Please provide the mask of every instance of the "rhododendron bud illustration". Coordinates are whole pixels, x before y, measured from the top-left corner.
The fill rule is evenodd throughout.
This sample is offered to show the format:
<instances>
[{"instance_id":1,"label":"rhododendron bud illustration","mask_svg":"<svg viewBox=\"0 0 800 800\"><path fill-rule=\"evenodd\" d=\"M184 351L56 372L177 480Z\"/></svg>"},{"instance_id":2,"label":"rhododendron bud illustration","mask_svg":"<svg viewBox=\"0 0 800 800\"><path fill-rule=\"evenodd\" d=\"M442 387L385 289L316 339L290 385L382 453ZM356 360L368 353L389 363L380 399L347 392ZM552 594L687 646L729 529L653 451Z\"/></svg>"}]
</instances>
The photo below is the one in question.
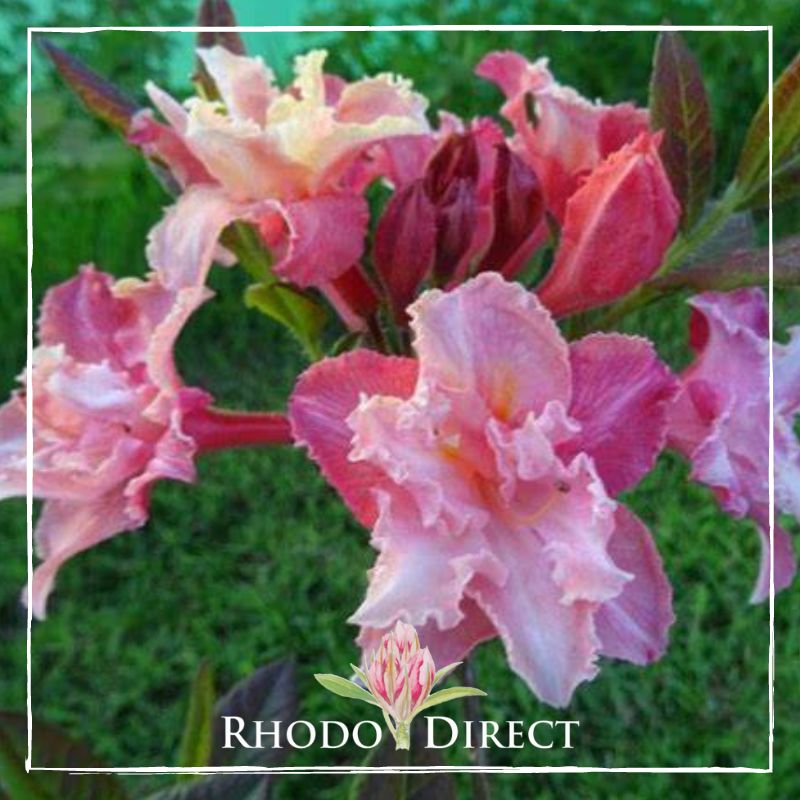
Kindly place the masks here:
<instances>
[{"instance_id":1,"label":"rhododendron bud illustration","mask_svg":"<svg viewBox=\"0 0 800 800\"><path fill-rule=\"evenodd\" d=\"M431 694L433 687L447 677L458 667L460 662L451 663L437 670L428 648L422 648L416 631L412 625L399 621L383 636L376 651L365 659L364 669L352 666L353 672L363 685L366 691L353 682L335 675L315 674L316 680L330 691L338 695L378 705L382 710L388 728L395 740L397 749L410 749L409 729L412 720L421 712L441 703L469 696L486 695L483 691L470 687L454 687Z\"/></svg>"}]
</instances>

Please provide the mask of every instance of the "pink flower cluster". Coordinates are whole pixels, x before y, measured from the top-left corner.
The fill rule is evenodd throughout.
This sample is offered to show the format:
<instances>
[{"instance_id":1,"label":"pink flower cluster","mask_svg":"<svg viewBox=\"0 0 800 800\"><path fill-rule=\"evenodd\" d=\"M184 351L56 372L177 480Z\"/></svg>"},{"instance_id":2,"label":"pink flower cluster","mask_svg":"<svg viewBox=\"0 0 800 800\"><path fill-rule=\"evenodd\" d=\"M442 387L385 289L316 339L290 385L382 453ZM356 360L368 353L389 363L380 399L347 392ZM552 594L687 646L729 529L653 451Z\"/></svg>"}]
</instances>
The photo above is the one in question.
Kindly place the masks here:
<instances>
[{"instance_id":1,"label":"pink flower cluster","mask_svg":"<svg viewBox=\"0 0 800 800\"><path fill-rule=\"evenodd\" d=\"M193 97L181 104L152 84L147 90L163 121L147 109L132 116L128 139L169 171L179 197L151 232L146 252L153 271L146 280L114 279L89 267L47 293L39 322L39 343L22 389L1 409L0 488L4 496L26 492L26 403L32 398L33 493L45 501L35 534L41 563L32 586L34 612L42 617L55 574L66 558L147 520L149 490L158 478L193 482L195 455L213 447L289 442L305 447L371 537L378 554L364 600L352 616L365 652L378 652L367 673L370 691L401 722L430 694L436 663L456 662L483 640L500 637L512 667L541 700L563 707L579 684L596 676L600 655L646 665L664 653L673 619L671 588L653 534L619 497L637 485L667 445L691 460L693 479L711 488L725 512L754 520L764 548L753 600L769 596L771 544L775 546L775 589L788 587L796 570L789 534L770 521L770 357L774 367L775 497L778 511L800 517L800 447L792 426L800 408L800 334L770 352L766 299L758 288L690 298L692 365L676 376L644 337L595 332L569 342L556 320L616 301L656 274L675 236L681 211L658 151L662 137L640 108L591 102L556 82L543 59L532 64L514 52L490 53L476 68L507 96L501 112L514 129L509 138L491 118L464 121L443 113L436 128L426 120L427 101L403 79L385 74L349 83L325 72L323 50L297 57L294 82L282 89L263 62L214 46L199 53L219 97ZM232 414L211 408L207 392L184 385L173 364L174 341L189 318L210 295L204 284L212 262L233 263L220 237L236 221L252 226L274 281L327 299L361 346L313 364L297 379L287 414ZM370 236L366 188L377 180L391 190ZM420 651L413 624L431 648Z\"/></svg>"}]
</instances>

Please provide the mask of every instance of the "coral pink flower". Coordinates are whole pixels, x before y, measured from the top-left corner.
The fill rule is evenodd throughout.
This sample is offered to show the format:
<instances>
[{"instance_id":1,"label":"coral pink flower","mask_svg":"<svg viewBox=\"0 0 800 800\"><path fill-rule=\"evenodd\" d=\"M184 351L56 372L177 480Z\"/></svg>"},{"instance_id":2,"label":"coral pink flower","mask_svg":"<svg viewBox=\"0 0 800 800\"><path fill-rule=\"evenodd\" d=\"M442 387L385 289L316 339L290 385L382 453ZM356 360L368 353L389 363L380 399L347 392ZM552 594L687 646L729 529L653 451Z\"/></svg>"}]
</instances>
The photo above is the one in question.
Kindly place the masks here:
<instances>
[{"instance_id":1,"label":"coral pink flower","mask_svg":"<svg viewBox=\"0 0 800 800\"><path fill-rule=\"evenodd\" d=\"M629 104L610 106L589 102L573 90L556 83L543 58L532 64L514 52L496 52L484 57L477 69L478 74L495 81L509 98L502 111L516 129L510 146L536 171L549 210L562 225L560 241L552 267L537 291L543 303L558 317L614 301L651 276L660 265L677 228L681 211L658 153L661 136L649 133L647 113ZM535 119L530 119L528 107L533 104Z\"/></svg>"},{"instance_id":2,"label":"coral pink flower","mask_svg":"<svg viewBox=\"0 0 800 800\"><path fill-rule=\"evenodd\" d=\"M394 718L397 723L404 723L409 721L430 695L436 673L434 662L427 648L420 648L418 637L413 627L398 620L393 630L385 635L365 671L369 690L378 701L383 709Z\"/></svg>"},{"instance_id":3,"label":"coral pink flower","mask_svg":"<svg viewBox=\"0 0 800 800\"><path fill-rule=\"evenodd\" d=\"M35 569L32 588L33 612L41 619L58 569L67 559L121 532L141 527L147 519L151 485L162 478L190 482L196 477L193 460L198 449L217 446L220 433L212 412L206 409L211 397L199 389L185 387L174 369L171 348L188 318L210 293L202 287L169 292L157 281L118 280L87 265L76 277L47 291L39 321L39 346L35 349L28 384L33 406L33 495L45 500L35 533L38 553L44 562ZM0 498L26 494L26 391L20 389L0 410ZM241 429L233 424L234 442Z\"/></svg>"},{"instance_id":4,"label":"coral pink flower","mask_svg":"<svg viewBox=\"0 0 800 800\"><path fill-rule=\"evenodd\" d=\"M650 535L643 523L610 496L636 483L651 467L665 440L666 406L674 392L674 380L647 340L619 335L594 335L568 346L536 296L488 271L449 292L427 291L410 309L418 360L358 351L317 363L300 378L289 405L295 440L304 445L362 523L374 529L372 542L380 554L371 575L366 598L351 620L362 626L360 641L367 651L399 618L419 628L437 663L457 661L479 641L500 635L511 665L539 697L555 706L567 704L577 684L596 675L599 653L643 664L661 656L672 619L670 588Z\"/></svg>"},{"instance_id":5,"label":"coral pink flower","mask_svg":"<svg viewBox=\"0 0 800 800\"><path fill-rule=\"evenodd\" d=\"M558 84L549 70L547 59L543 58L531 63L517 53L510 51L497 51L484 56L476 69L477 74L496 83L508 99L501 111L514 127L515 135L511 145L535 170L542 184L549 209L559 221L563 220L567 199L577 190L582 177L594 170L606 157L648 130L648 113L628 103L609 106L588 101L571 88Z\"/></svg>"},{"instance_id":6,"label":"coral pink flower","mask_svg":"<svg viewBox=\"0 0 800 800\"><path fill-rule=\"evenodd\" d=\"M770 568L769 503L769 321L766 297L761 290L753 288L724 293L708 292L691 298L690 342L697 357L681 376L681 390L669 412L669 443L692 461L692 478L712 487L722 507L734 517L750 516L757 525L762 545L761 565L751 601L758 602L769 596ZM775 497L777 509L800 518L800 446L793 431L793 419L800 409L800 383L798 379L800 356L800 336L795 328L790 345L776 346L774 362L775 376ZM797 567L789 534L775 526L775 590L786 588L793 578Z\"/></svg>"},{"instance_id":7,"label":"coral pink flower","mask_svg":"<svg viewBox=\"0 0 800 800\"><path fill-rule=\"evenodd\" d=\"M409 83L384 74L348 84L323 74L325 51L313 51L295 60L296 80L285 92L275 86L272 73L259 58L247 58L218 46L198 51L220 94L221 102L192 97L184 108L152 84L148 88L151 98L171 126L169 132L146 111L134 117L129 135L147 153L166 162L183 186L183 194L150 235L149 260L169 288L195 284L198 275L204 276L212 260L220 231L236 218L254 222L275 258L275 273L299 286L325 287L352 266L362 254L369 209L361 192L364 183L376 175L355 165L369 146L391 137L426 133L425 99L411 91Z\"/></svg>"}]
</instances>

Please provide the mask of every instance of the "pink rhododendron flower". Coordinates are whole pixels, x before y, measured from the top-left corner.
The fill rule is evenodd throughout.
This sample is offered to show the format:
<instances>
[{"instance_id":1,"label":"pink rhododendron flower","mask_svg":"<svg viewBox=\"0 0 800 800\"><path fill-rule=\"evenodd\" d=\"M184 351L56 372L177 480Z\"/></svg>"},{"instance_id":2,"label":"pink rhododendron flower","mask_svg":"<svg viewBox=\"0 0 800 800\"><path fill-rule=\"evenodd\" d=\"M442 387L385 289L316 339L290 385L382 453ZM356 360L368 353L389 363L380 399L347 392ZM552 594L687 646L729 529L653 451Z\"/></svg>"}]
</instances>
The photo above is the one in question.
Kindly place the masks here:
<instances>
[{"instance_id":1,"label":"pink rhododendron flower","mask_svg":"<svg viewBox=\"0 0 800 800\"><path fill-rule=\"evenodd\" d=\"M755 522L761 537L762 553L759 573L751 600L757 602L769 596L770 568L769 503L769 321L766 297L760 289L750 288L727 292L707 292L691 298L690 343L697 356L681 376L681 390L669 412L669 443L692 461L692 478L711 487L723 508L734 517L750 516ZM793 431L793 419L800 409L800 382L797 378L800 348L797 328L789 345L776 347L774 360L775 380L775 498L777 509L800 518L800 446ZM790 585L797 567L789 535L776 524L774 542L776 591Z\"/></svg>"},{"instance_id":2,"label":"pink rhododendron flower","mask_svg":"<svg viewBox=\"0 0 800 800\"><path fill-rule=\"evenodd\" d=\"M277 415L226 414L207 407L211 397L200 389L185 387L174 367L172 348L185 322L211 293L201 287L169 291L157 280L115 279L86 265L77 276L47 291L38 324L39 345L34 351L28 383L33 405L33 494L45 501L35 532L37 551L43 562L34 572L32 589L33 611L41 619L58 569L67 559L123 531L139 528L148 518L149 493L154 482L165 479L194 482L194 458L198 450L287 439L286 422ZM26 494L26 389L20 389L0 410L0 498Z\"/></svg>"},{"instance_id":3,"label":"pink rhododendron flower","mask_svg":"<svg viewBox=\"0 0 800 800\"><path fill-rule=\"evenodd\" d=\"M362 626L360 642L369 651L398 618L418 627L437 664L458 660L479 641L500 635L511 665L541 699L555 705L566 705L578 684L595 676L599 653L643 664L661 656L672 619L671 590L646 526L611 496L637 482L651 467L665 440L666 407L674 392L674 379L645 339L614 334L595 334L569 346L535 295L493 273L485 273L448 292L428 291L410 309L417 359L388 357L360 350L315 364L300 378L289 405L295 440L305 446L360 521L373 529L372 542L380 554L371 575L366 598L351 620Z\"/></svg>"},{"instance_id":4,"label":"pink rhododendron flower","mask_svg":"<svg viewBox=\"0 0 800 800\"><path fill-rule=\"evenodd\" d=\"M578 188L582 178L596 168L607 157L648 129L648 113L628 103L609 106L587 100L571 88L558 84L548 68L548 60L544 57L532 63L513 51L497 51L484 56L476 69L477 74L496 83L508 99L501 111L514 127L515 135L511 144L535 170L541 182L549 209L560 222L564 219L566 203Z\"/></svg>"},{"instance_id":5,"label":"pink rhododendron flower","mask_svg":"<svg viewBox=\"0 0 800 800\"><path fill-rule=\"evenodd\" d=\"M184 387L175 371L171 355L174 342L189 316L209 295L203 288L185 288L176 293L167 292L157 281L115 280L87 265L76 277L47 291L39 321L39 345L34 352L28 387L33 394L33 494L45 501L36 530L37 551L44 562L35 570L32 589L34 613L41 618L57 571L66 559L120 532L141 526L146 519L150 486L161 478L193 482L195 443L181 428L184 414L208 403L209 397L200 390ZM3 445L0 449L0 482L3 497L26 494L26 392L20 389L0 410Z\"/></svg>"},{"instance_id":6,"label":"pink rhododendron flower","mask_svg":"<svg viewBox=\"0 0 800 800\"><path fill-rule=\"evenodd\" d=\"M296 80L286 91L275 86L273 74L260 59L236 55L219 46L198 51L220 94L220 102L191 97L184 108L152 84L148 88L151 98L170 125L169 132L146 111L134 117L129 137L148 154L164 161L184 187L183 195L151 233L148 257L169 288L195 284L210 266L221 229L238 218L254 223L275 257L275 273L299 286L325 287L351 267L361 256L369 216L362 186L376 174L356 163L370 145L390 137L425 133L429 129L424 115L426 101L404 81L385 74L348 83L323 73L325 51L313 51L295 60Z\"/></svg>"}]
</instances>

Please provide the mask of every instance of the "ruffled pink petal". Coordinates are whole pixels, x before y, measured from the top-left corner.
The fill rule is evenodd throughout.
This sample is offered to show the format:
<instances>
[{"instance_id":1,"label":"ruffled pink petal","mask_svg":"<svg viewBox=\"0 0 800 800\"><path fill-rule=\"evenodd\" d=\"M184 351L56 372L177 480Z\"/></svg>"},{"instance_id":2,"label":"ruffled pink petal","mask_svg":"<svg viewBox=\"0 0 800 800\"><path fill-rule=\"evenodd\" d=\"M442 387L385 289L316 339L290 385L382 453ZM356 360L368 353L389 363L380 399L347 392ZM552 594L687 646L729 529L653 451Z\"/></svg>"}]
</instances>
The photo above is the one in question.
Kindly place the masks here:
<instances>
[{"instance_id":1,"label":"ruffled pink petal","mask_svg":"<svg viewBox=\"0 0 800 800\"><path fill-rule=\"evenodd\" d=\"M508 283L499 274L486 272L464 284L455 292L428 291L409 308L416 339L415 347L421 362L421 380L435 384L464 398L479 397L491 413L509 423L521 420L529 411L540 412L550 399L569 404L570 382L567 346L550 316L533 295L518 284Z\"/></svg>"},{"instance_id":2,"label":"ruffled pink petal","mask_svg":"<svg viewBox=\"0 0 800 800\"><path fill-rule=\"evenodd\" d=\"M198 287L204 284L209 269L217 251L217 243L222 230L234 220L244 215L243 207L231 201L220 188L202 185L191 187L182 194L175 205L169 208L163 218L150 232L146 251L149 264L166 288L176 290L186 287Z\"/></svg>"},{"instance_id":3,"label":"ruffled pink petal","mask_svg":"<svg viewBox=\"0 0 800 800\"><path fill-rule=\"evenodd\" d=\"M788 533L779 526L775 524L774 551L774 589L776 593L790 586L797 572L797 563L792 540ZM770 586L771 564L768 511L764 509L755 517L761 545L761 554L759 572L753 592L750 599L751 603L761 603L770 597Z\"/></svg>"},{"instance_id":4,"label":"ruffled pink petal","mask_svg":"<svg viewBox=\"0 0 800 800\"><path fill-rule=\"evenodd\" d=\"M459 607L462 618L455 626L445 629L440 629L434 620L415 627L421 644L428 648L437 667L442 667L461 660L477 645L495 637L497 633L492 624L473 599L465 598ZM382 637L390 628L380 629L364 627L360 631L357 642L365 654L369 654L377 650Z\"/></svg>"},{"instance_id":5,"label":"ruffled pink petal","mask_svg":"<svg viewBox=\"0 0 800 800\"><path fill-rule=\"evenodd\" d=\"M114 277L97 270L91 265L83 265L76 276L48 290L42 303L38 324L38 338L41 345L62 345L69 356L79 361L94 363L107 360L118 368L131 363L130 340L135 336L138 341L135 350L141 350L142 342L139 311L134 303L124 298L116 297L113 292Z\"/></svg>"},{"instance_id":6,"label":"ruffled pink petal","mask_svg":"<svg viewBox=\"0 0 800 800\"><path fill-rule=\"evenodd\" d=\"M275 240L273 247L278 259L274 267L274 272L301 287L316 286L338 278L362 256L369 217L368 205L361 195L323 195L289 203L279 209L285 224L285 233ZM274 222L269 227L274 229Z\"/></svg>"},{"instance_id":7,"label":"ruffled pink petal","mask_svg":"<svg viewBox=\"0 0 800 800\"><path fill-rule=\"evenodd\" d=\"M563 603L563 592L546 569L541 568L549 559L537 535L505 527L497 521L492 528L492 550L509 572L504 583L498 584L481 575L476 575L467 590L493 624L504 643L509 663L514 670L541 700L555 706L562 707L568 704L577 685L594 677L598 670L595 662L599 643L593 620L596 604L585 601Z\"/></svg>"},{"instance_id":8,"label":"ruffled pink petal","mask_svg":"<svg viewBox=\"0 0 800 800\"><path fill-rule=\"evenodd\" d=\"M250 57L238 55L219 45L209 48L198 48L198 54L216 86L228 112L233 118L250 120L259 125L266 124L268 106L280 93L273 86L274 74L265 66L261 57Z\"/></svg>"},{"instance_id":9,"label":"ruffled pink petal","mask_svg":"<svg viewBox=\"0 0 800 800\"><path fill-rule=\"evenodd\" d=\"M26 495L26 463L27 426L26 403L24 394L15 391L7 402L0 407L0 500L15 496Z\"/></svg>"},{"instance_id":10,"label":"ruffled pink petal","mask_svg":"<svg viewBox=\"0 0 800 800\"><path fill-rule=\"evenodd\" d=\"M386 629L398 619L403 619L416 626L431 621L444 630L455 626L464 618L460 606L466 585L478 574L485 575L489 580L503 582L506 572L488 549L482 536L472 533L463 533L457 536L436 528L425 526L415 502L409 494L395 488L391 494L378 494L380 509L372 541L381 552L370 574L366 597L349 621L367 628Z\"/></svg>"},{"instance_id":11,"label":"ruffled pink petal","mask_svg":"<svg viewBox=\"0 0 800 800\"><path fill-rule=\"evenodd\" d=\"M366 125L374 122L383 117L407 117L415 119L426 128L425 111L427 103L422 96L411 91L409 86L401 82L395 82L385 77L368 77L353 83L345 85L337 99L335 110L335 119L340 122L361 124Z\"/></svg>"},{"instance_id":12,"label":"ruffled pink petal","mask_svg":"<svg viewBox=\"0 0 800 800\"><path fill-rule=\"evenodd\" d=\"M659 266L676 230L680 209L658 154L659 135L642 134L638 139L610 156L603 164L593 171L578 191L568 201L561 239L554 262L537 291L542 301L557 317L610 302L627 293L652 275Z\"/></svg>"},{"instance_id":13,"label":"ruffled pink petal","mask_svg":"<svg viewBox=\"0 0 800 800\"><path fill-rule=\"evenodd\" d=\"M288 411L295 441L298 445L307 447L311 456L360 522L368 528L376 521L378 511L372 489L387 488L389 480L380 469L366 462L353 463L348 458L354 433L345 421L358 404L361 394L409 397L413 391L417 377L417 363L414 359L383 356L369 350L357 350L336 358L320 361L301 375L290 398Z\"/></svg>"},{"instance_id":14,"label":"ruffled pink petal","mask_svg":"<svg viewBox=\"0 0 800 800\"><path fill-rule=\"evenodd\" d=\"M668 631L675 619L672 608L672 588L664 571L662 562L648 529L632 512L620 504L616 511L614 532L608 544L609 554L617 566L633 576L633 580L625 585L620 595L602 604L595 616L601 655L626 660L641 666L653 662L662 656L668 643Z\"/></svg>"},{"instance_id":15,"label":"ruffled pink petal","mask_svg":"<svg viewBox=\"0 0 800 800\"><path fill-rule=\"evenodd\" d=\"M800 412L800 325L789 329L790 339L787 344L774 344L774 388L776 412L792 418Z\"/></svg>"},{"instance_id":16,"label":"ruffled pink petal","mask_svg":"<svg viewBox=\"0 0 800 800\"><path fill-rule=\"evenodd\" d=\"M44 504L35 532L38 555L44 560L34 571L31 591L33 613L39 620L46 617L46 603L53 586L56 575L62 564L71 557L100 543L123 531L138 527L145 521L141 519L132 519L126 514L124 498L118 493L112 492L91 502L74 503L59 501L49 501Z\"/></svg>"},{"instance_id":17,"label":"ruffled pink petal","mask_svg":"<svg viewBox=\"0 0 800 800\"><path fill-rule=\"evenodd\" d=\"M570 345L570 353L573 381L573 396L569 415L580 424L580 433L558 448L559 454L566 462L581 451L591 456L608 493L616 494L636 484L652 467L658 454L666 443L667 409L677 390L677 382L668 368L658 357L651 343L645 339L617 334L594 334Z\"/></svg>"}]
</instances>

